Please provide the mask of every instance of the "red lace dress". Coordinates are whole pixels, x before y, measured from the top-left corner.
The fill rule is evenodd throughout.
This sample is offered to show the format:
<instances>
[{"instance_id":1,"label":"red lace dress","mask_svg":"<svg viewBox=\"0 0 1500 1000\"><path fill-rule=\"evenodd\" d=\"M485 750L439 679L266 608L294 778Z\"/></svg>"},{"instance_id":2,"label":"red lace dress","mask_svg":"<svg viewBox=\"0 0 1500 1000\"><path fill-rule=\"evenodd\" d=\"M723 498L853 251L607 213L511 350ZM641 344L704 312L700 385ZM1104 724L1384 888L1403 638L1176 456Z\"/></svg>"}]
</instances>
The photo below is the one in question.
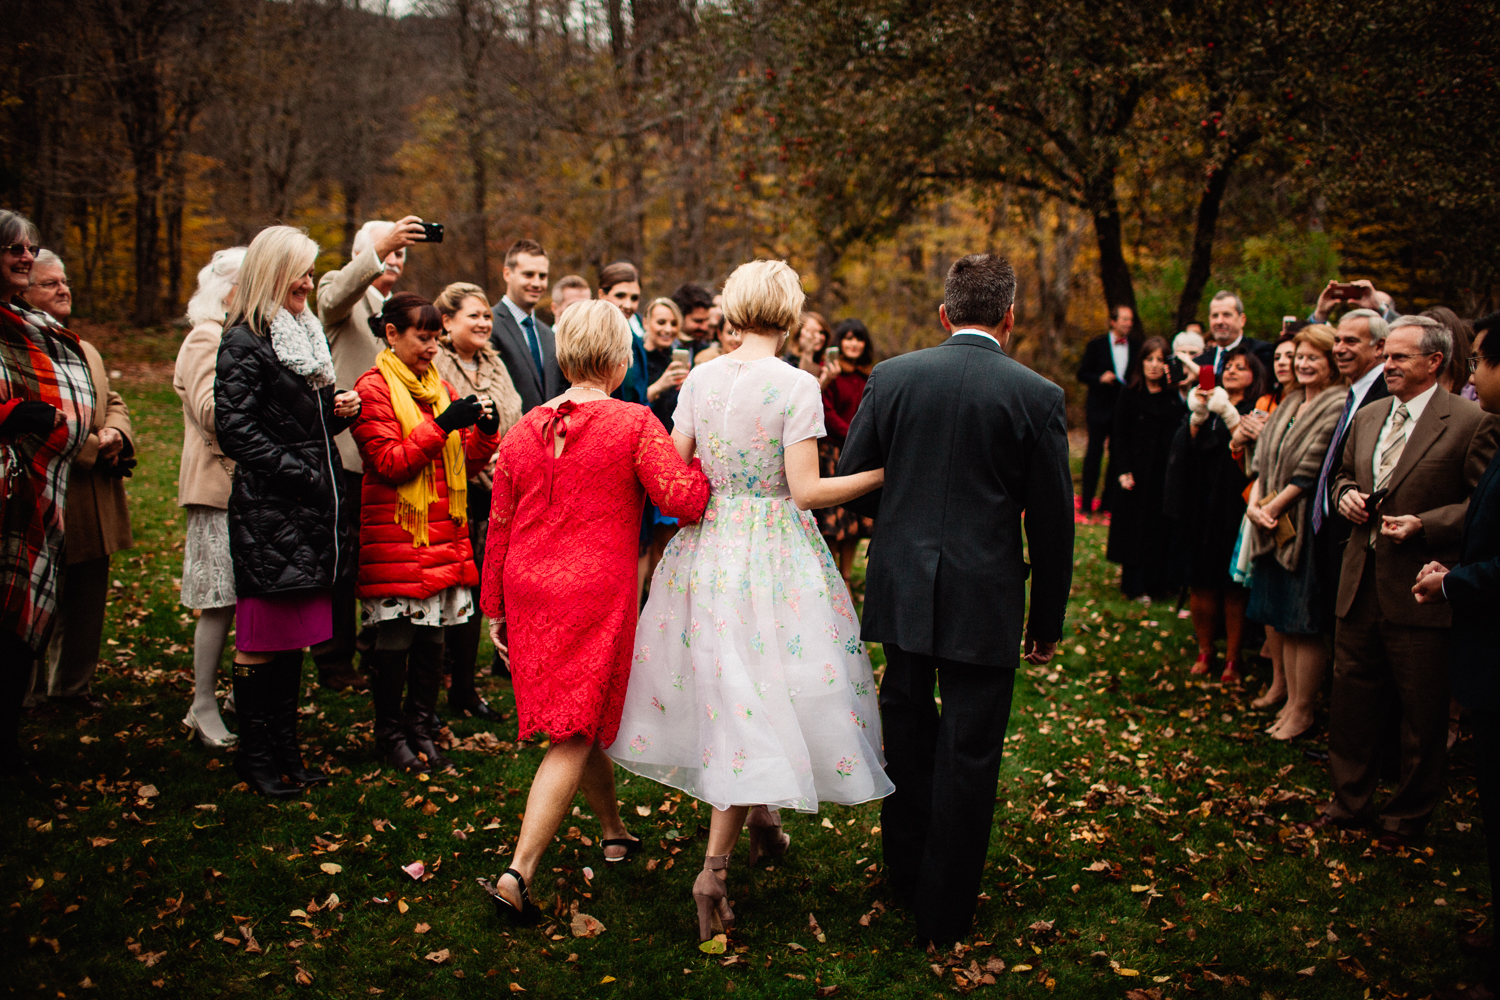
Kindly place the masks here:
<instances>
[{"instance_id":1,"label":"red lace dress","mask_svg":"<svg viewBox=\"0 0 1500 1000\"><path fill-rule=\"evenodd\" d=\"M581 734L608 745L617 733L628 681L637 620L636 581L639 526L647 496L666 514L692 522L702 517L710 487L698 464L684 465L658 419L644 406L605 399L581 404L566 401L556 409L536 406L507 434L498 451L487 551L484 557L481 608L493 619L506 619L520 739L542 731L555 741ZM554 455L553 434L560 429L566 443L561 455Z\"/></svg>"}]
</instances>

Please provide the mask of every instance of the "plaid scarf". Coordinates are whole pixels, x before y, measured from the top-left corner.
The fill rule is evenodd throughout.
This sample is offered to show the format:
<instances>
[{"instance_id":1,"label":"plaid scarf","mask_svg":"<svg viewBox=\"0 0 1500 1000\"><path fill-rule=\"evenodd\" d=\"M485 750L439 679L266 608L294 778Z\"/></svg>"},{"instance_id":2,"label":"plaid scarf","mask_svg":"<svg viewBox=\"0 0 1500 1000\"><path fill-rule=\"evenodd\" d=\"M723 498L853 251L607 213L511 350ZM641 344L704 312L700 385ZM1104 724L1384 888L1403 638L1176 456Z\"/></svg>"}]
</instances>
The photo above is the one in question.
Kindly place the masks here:
<instances>
[{"instance_id":1,"label":"plaid scarf","mask_svg":"<svg viewBox=\"0 0 1500 1000\"><path fill-rule=\"evenodd\" d=\"M47 435L25 434L0 440L0 627L13 632L39 652L44 648L57 606L64 566L64 509L70 465L90 434L96 402L95 389L76 337L19 304L0 305L0 404L13 400L39 400L62 410L66 421Z\"/></svg>"}]
</instances>

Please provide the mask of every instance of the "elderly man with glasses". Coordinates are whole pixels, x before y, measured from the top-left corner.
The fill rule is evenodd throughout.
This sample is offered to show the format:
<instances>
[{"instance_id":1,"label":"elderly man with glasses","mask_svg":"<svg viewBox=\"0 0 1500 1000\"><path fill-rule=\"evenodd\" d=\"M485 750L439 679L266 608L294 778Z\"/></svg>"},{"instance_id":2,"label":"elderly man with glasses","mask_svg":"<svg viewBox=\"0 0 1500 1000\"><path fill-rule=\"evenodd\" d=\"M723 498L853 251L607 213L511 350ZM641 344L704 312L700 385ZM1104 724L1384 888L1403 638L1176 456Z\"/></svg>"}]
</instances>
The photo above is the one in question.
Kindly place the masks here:
<instances>
[{"instance_id":1,"label":"elderly man with glasses","mask_svg":"<svg viewBox=\"0 0 1500 1000\"><path fill-rule=\"evenodd\" d=\"M1432 562L1456 562L1469 499L1500 438L1500 419L1484 414L1477 404L1445 390L1436 380L1454 349L1450 332L1430 317L1404 316L1396 318L1385 341L1383 376L1391 397L1362 408L1353 420L1331 495L1338 512L1354 525L1344 553L1336 605L1337 618L1329 748L1333 795L1317 825L1373 825L1387 849L1394 850L1420 836L1441 796L1446 755L1449 695L1448 646L1452 615L1448 605L1418 603L1410 589L1419 569ZM1400 717L1400 779L1390 799L1377 805L1375 797L1388 713L1394 705Z\"/></svg>"}]
</instances>

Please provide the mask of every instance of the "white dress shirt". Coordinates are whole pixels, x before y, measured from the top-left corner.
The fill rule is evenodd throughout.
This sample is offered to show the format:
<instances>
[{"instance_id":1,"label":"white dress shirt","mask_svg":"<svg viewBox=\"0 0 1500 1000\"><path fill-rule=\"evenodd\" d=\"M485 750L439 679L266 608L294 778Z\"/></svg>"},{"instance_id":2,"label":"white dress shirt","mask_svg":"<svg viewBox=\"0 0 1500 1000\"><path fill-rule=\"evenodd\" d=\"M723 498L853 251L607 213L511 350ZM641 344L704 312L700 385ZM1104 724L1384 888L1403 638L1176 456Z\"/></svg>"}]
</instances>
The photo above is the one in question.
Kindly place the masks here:
<instances>
[{"instance_id":1,"label":"white dress shirt","mask_svg":"<svg viewBox=\"0 0 1500 1000\"><path fill-rule=\"evenodd\" d=\"M1128 339L1121 343L1111 332L1109 336L1113 360L1113 368L1118 381L1123 384L1127 374L1129 355L1129 346Z\"/></svg>"},{"instance_id":2,"label":"white dress shirt","mask_svg":"<svg viewBox=\"0 0 1500 1000\"><path fill-rule=\"evenodd\" d=\"M1372 458L1372 484L1379 480L1380 459L1387 446L1392 435L1392 428L1397 408L1402 405L1399 399L1394 399L1390 413L1382 426ZM1409 442L1414 427L1434 394L1437 387L1436 383L1427 389L1404 404L1408 412L1408 418L1403 428Z\"/></svg>"},{"instance_id":3,"label":"white dress shirt","mask_svg":"<svg viewBox=\"0 0 1500 1000\"><path fill-rule=\"evenodd\" d=\"M982 330L974 328L964 328L953 331L951 336L966 335L974 335L983 337L989 339L998 346L1002 346L996 338L991 334Z\"/></svg>"},{"instance_id":4,"label":"white dress shirt","mask_svg":"<svg viewBox=\"0 0 1500 1000\"><path fill-rule=\"evenodd\" d=\"M1340 441L1366 399L1377 378L1383 378L1384 365L1378 363L1351 385L1350 389L1354 394L1354 402L1336 429L1331 444ZM1333 508L1326 490L1319 498L1322 508L1322 513L1326 517ZM1337 474L1337 467L1330 471L1330 482Z\"/></svg>"},{"instance_id":5,"label":"white dress shirt","mask_svg":"<svg viewBox=\"0 0 1500 1000\"><path fill-rule=\"evenodd\" d=\"M514 319L517 325L524 333L525 327L522 322L533 314L524 310L510 299L507 294L502 296L501 302L507 307Z\"/></svg>"}]
</instances>

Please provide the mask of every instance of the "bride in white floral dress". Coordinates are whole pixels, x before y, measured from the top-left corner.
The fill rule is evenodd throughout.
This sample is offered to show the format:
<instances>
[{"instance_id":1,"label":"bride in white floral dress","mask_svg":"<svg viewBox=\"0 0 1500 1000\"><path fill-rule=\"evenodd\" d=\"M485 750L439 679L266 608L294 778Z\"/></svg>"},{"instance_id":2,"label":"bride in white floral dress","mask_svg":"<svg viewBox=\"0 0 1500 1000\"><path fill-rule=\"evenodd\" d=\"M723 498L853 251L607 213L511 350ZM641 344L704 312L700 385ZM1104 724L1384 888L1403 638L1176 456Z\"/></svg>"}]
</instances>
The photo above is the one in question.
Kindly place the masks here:
<instances>
[{"instance_id":1,"label":"bride in white floral dress","mask_svg":"<svg viewBox=\"0 0 1500 1000\"><path fill-rule=\"evenodd\" d=\"M739 267L724 288L725 320L745 334L743 346L694 370L680 388L673 439L686 461L697 450L713 491L703 520L680 531L665 551L637 628L636 649L619 735L607 752L620 766L686 792L714 806L705 867L694 886L703 940L733 919L723 888L728 856L749 814L750 862L787 849L775 806L816 813L820 801L855 804L887 796L894 787L884 771L874 679L849 594L810 510L839 505L882 485L884 471L820 480L816 439L825 435L818 380L777 357L783 337L800 322L803 295L797 273L783 262L759 261Z\"/></svg>"}]
</instances>

